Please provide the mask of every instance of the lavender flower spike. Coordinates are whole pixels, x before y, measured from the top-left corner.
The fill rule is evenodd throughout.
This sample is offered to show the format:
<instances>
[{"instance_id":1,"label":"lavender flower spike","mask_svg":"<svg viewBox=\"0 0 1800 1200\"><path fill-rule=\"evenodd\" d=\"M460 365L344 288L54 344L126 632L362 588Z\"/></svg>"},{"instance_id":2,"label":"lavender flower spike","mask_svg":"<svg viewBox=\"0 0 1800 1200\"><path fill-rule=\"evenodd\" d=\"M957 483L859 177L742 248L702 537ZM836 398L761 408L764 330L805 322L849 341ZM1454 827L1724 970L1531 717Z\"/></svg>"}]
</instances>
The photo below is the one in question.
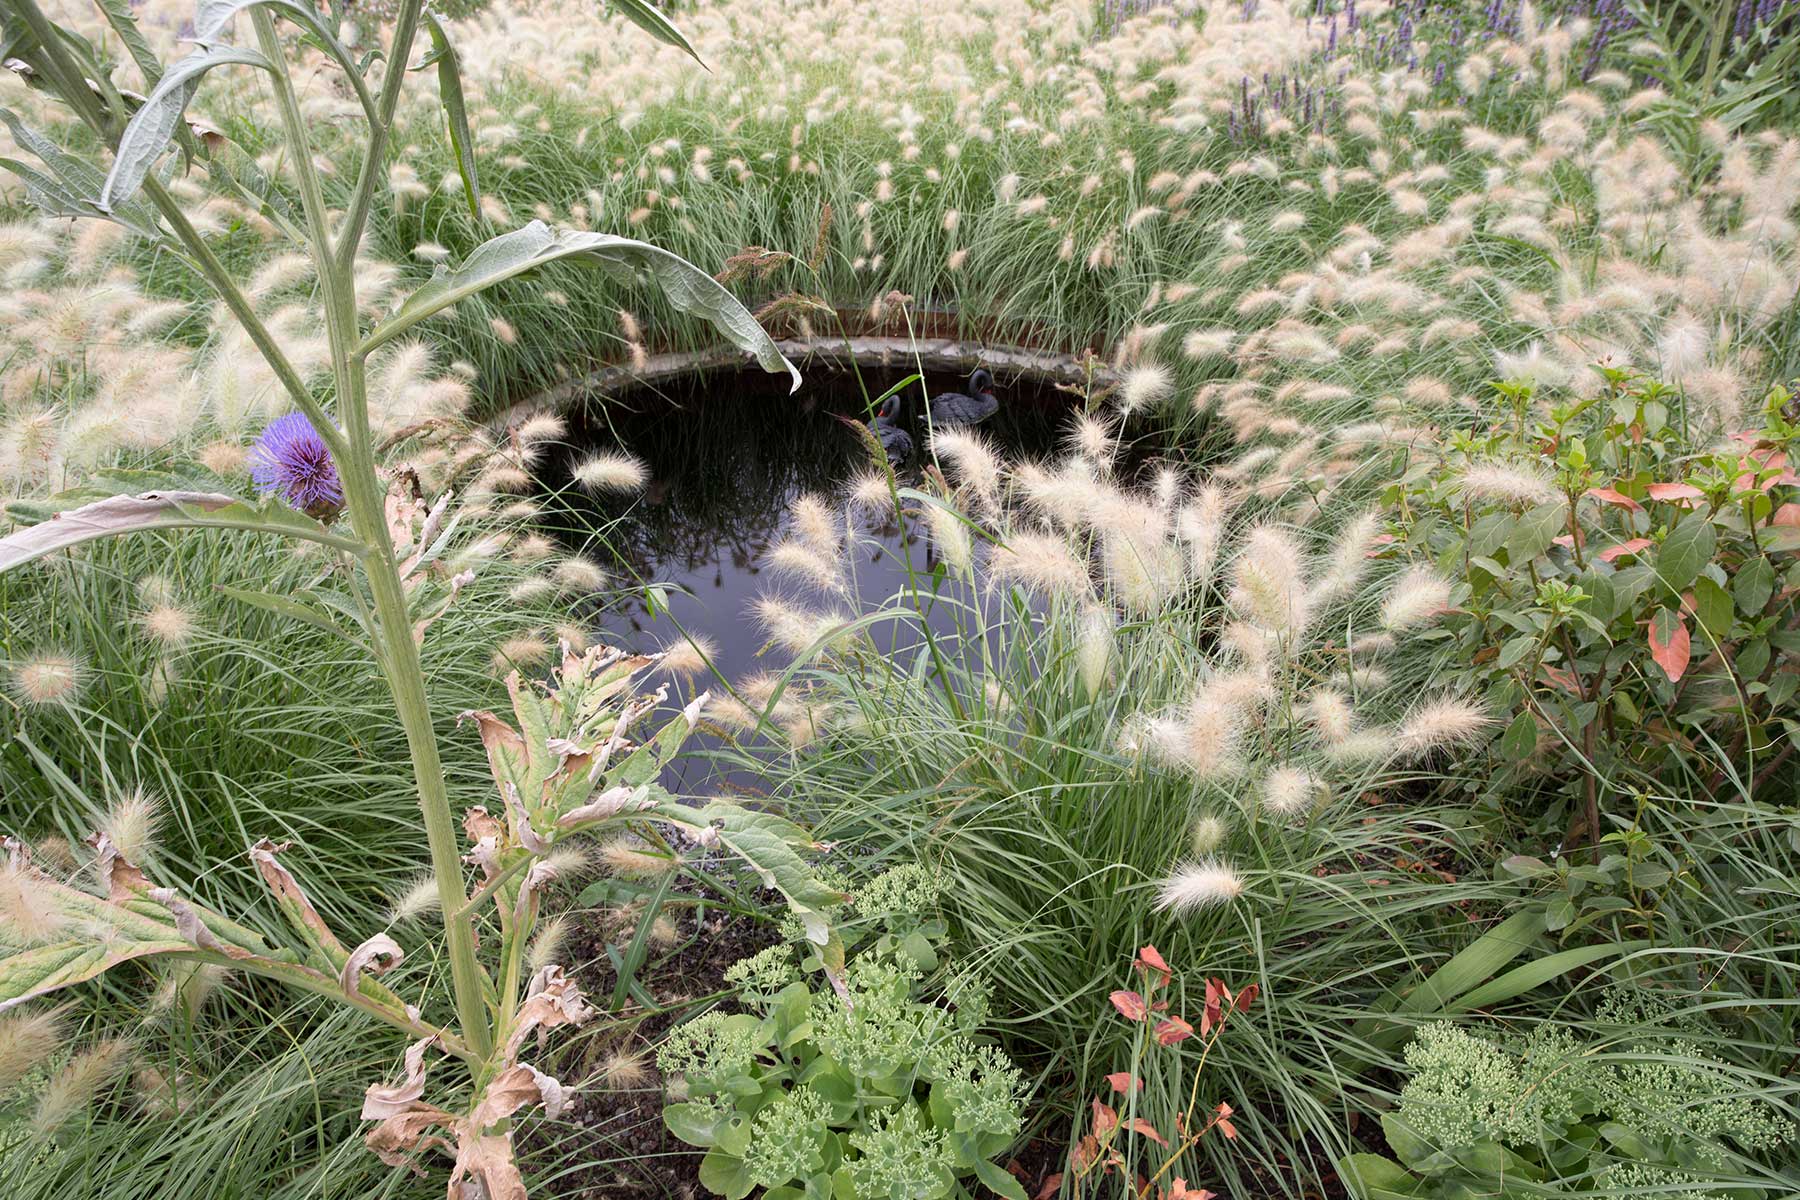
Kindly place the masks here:
<instances>
[{"instance_id":1,"label":"lavender flower spike","mask_svg":"<svg viewBox=\"0 0 1800 1200\"><path fill-rule=\"evenodd\" d=\"M327 445L303 413L291 413L269 422L249 455L252 478L263 495L279 494L287 503L320 520L329 520L341 510L345 499L340 479Z\"/></svg>"}]
</instances>

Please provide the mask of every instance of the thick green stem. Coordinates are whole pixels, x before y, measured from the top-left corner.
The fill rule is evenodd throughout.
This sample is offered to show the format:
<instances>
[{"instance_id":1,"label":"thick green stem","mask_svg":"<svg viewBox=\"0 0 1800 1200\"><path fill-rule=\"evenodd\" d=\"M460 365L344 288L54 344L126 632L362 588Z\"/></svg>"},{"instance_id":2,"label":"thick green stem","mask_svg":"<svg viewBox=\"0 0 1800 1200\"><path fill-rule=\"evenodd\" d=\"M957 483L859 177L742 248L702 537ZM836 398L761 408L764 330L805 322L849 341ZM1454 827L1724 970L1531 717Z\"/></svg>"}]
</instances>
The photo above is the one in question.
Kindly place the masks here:
<instances>
[{"instance_id":1,"label":"thick green stem","mask_svg":"<svg viewBox=\"0 0 1800 1200\"><path fill-rule=\"evenodd\" d=\"M343 421L346 447L341 476L352 525L372 551L362 559L376 616L375 648L406 735L445 926L454 995L462 1036L474 1055L485 1059L492 1051L492 1031L463 878L457 834L405 593L395 562L375 461L367 407L365 360L360 352L354 276L332 253L328 216L306 129L269 12L259 8L253 16L265 56L276 62L275 89L309 228L309 240L325 303L326 329L331 348L339 417Z\"/></svg>"}]
</instances>

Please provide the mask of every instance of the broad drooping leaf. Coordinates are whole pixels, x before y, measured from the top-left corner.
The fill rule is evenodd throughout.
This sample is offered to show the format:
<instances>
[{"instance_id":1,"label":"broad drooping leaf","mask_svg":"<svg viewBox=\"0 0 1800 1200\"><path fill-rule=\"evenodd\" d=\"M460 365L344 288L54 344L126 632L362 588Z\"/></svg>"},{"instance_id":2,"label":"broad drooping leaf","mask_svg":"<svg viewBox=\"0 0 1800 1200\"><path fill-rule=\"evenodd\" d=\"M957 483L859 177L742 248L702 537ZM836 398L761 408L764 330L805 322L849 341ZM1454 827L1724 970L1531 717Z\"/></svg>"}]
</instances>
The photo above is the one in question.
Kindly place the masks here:
<instances>
[{"instance_id":1,"label":"broad drooping leaf","mask_svg":"<svg viewBox=\"0 0 1800 1200\"><path fill-rule=\"evenodd\" d=\"M480 193L474 147L460 75L459 57L440 21L428 9L422 16L432 44L432 52L421 65L436 63L440 97L444 110L449 135L471 215L475 219L480 219Z\"/></svg>"},{"instance_id":2,"label":"broad drooping leaf","mask_svg":"<svg viewBox=\"0 0 1800 1200\"><path fill-rule=\"evenodd\" d=\"M6 505L5 514L15 520L34 522L0 539L0 574L59 550L98 538L158 529L191 528L223 528L294 536L354 552L361 545L332 534L318 522L274 500L255 505L223 492L170 491L111 496L69 509L17 503Z\"/></svg>"},{"instance_id":3,"label":"broad drooping leaf","mask_svg":"<svg viewBox=\"0 0 1800 1200\"><path fill-rule=\"evenodd\" d=\"M686 52L698 63L705 65L691 44L675 25L658 9L646 0L611 0L612 8L657 40Z\"/></svg>"},{"instance_id":4,"label":"broad drooping leaf","mask_svg":"<svg viewBox=\"0 0 1800 1200\"><path fill-rule=\"evenodd\" d=\"M0 120L7 125L15 143L39 159L38 165L0 157L0 163L24 183L28 202L51 217L108 219L152 240L162 237L158 214L142 200L121 203L108 212L99 206L105 178L99 168L64 150L59 144L23 123L10 110L0 109Z\"/></svg>"},{"instance_id":5,"label":"broad drooping leaf","mask_svg":"<svg viewBox=\"0 0 1800 1200\"><path fill-rule=\"evenodd\" d=\"M696 829L703 840L717 837L718 844L750 866L764 885L780 893L803 925L809 940L830 952L842 953L829 922L827 912L847 898L821 881L801 853L818 847L802 827L773 813L753 810L726 801L715 801L697 810L672 802L659 805L652 815Z\"/></svg>"},{"instance_id":6,"label":"broad drooping leaf","mask_svg":"<svg viewBox=\"0 0 1800 1200\"><path fill-rule=\"evenodd\" d=\"M748 310L711 276L678 255L644 242L609 234L552 227L538 220L522 228L492 239L477 247L459 267L440 266L429 281L408 297L394 315L370 334L363 346L364 353L391 340L458 301L535 268L565 260L630 273L644 270L677 310L708 321L734 345L752 354L764 370L777 374L784 369L791 375L792 390L798 388L802 377Z\"/></svg>"},{"instance_id":7,"label":"broad drooping leaf","mask_svg":"<svg viewBox=\"0 0 1800 1200\"><path fill-rule=\"evenodd\" d=\"M120 140L112 168L102 186L99 204L104 211L115 211L134 196L153 165L169 147L204 74L219 66L244 65L273 70L267 59L255 51L223 46L200 50L172 64L128 124Z\"/></svg>"},{"instance_id":8,"label":"broad drooping leaf","mask_svg":"<svg viewBox=\"0 0 1800 1200\"><path fill-rule=\"evenodd\" d=\"M207 954L235 961L260 960L277 969L287 964L254 932L164 890L120 885L111 899L76 889L32 868L15 848L14 861L0 868L0 889L14 894L4 897L32 914L33 935L28 944L0 959L0 1010L93 978L123 962L164 954Z\"/></svg>"}]
</instances>

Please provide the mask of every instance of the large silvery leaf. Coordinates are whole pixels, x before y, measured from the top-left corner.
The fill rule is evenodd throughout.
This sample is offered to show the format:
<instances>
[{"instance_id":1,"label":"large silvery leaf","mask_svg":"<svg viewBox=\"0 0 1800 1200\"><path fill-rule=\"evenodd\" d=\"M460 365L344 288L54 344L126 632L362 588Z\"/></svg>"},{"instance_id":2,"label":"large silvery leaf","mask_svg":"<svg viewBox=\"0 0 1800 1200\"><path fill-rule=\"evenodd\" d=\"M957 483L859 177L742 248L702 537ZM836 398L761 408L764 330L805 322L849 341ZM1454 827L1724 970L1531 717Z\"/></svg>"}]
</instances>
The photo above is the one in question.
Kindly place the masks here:
<instances>
[{"instance_id":1,"label":"large silvery leaf","mask_svg":"<svg viewBox=\"0 0 1800 1200\"><path fill-rule=\"evenodd\" d=\"M648 273L678 310L709 321L734 345L752 354L765 371L777 373L784 369L791 375L793 391L800 386L801 376L747 309L712 277L682 257L642 241L602 233L553 228L538 220L522 228L492 239L477 247L459 268L439 267L430 280L411 295L389 320L373 331L363 346L365 352L388 341L462 299L532 269L563 260Z\"/></svg>"},{"instance_id":2,"label":"large silvery leaf","mask_svg":"<svg viewBox=\"0 0 1800 1200\"><path fill-rule=\"evenodd\" d=\"M258 934L163 889L151 890L141 881L110 899L73 888L22 864L0 867L0 888L28 893L39 935L28 945L0 956L0 1010L93 978L123 962L159 955L216 955L221 959L266 961L271 968L284 965Z\"/></svg>"},{"instance_id":3,"label":"large silvery leaf","mask_svg":"<svg viewBox=\"0 0 1800 1200\"><path fill-rule=\"evenodd\" d=\"M703 66L704 62L678 28L660 11L645 0L611 0L613 9L659 41L682 50Z\"/></svg>"},{"instance_id":4,"label":"large silvery leaf","mask_svg":"<svg viewBox=\"0 0 1800 1200\"><path fill-rule=\"evenodd\" d=\"M360 544L333 534L317 521L274 501L254 505L224 493L173 491L112 496L73 508L41 511L35 506L15 503L6 507L6 516L35 522L0 539L0 574L67 547L100 538L156 529L193 528L225 528L298 537L347 550L360 550Z\"/></svg>"},{"instance_id":5,"label":"large silvery leaf","mask_svg":"<svg viewBox=\"0 0 1800 1200\"><path fill-rule=\"evenodd\" d=\"M0 120L6 124L16 144L38 158L41 167L3 158L0 163L25 182L28 202L47 214L56 217L109 219L154 240L162 236L157 212L142 200L129 201L108 212L101 210L100 201L105 176L99 168L62 148L59 144L22 122L13 112L0 108Z\"/></svg>"},{"instance_id":6,"label":"large silvery leaf","mask_svg":"<svg viewBox=\"0 0 1800 1200\"><path fill-rule=\"evenodd\" d=\"M109 211L118 208L135 194L147 174L171 143L204 74L219 66L246 65L268 70L272 65L258 52L228 47L218 47L198 51L172 65L128 124L117 148L114 163L102 189L99 206Z\"/></svg>"}]
</instances>

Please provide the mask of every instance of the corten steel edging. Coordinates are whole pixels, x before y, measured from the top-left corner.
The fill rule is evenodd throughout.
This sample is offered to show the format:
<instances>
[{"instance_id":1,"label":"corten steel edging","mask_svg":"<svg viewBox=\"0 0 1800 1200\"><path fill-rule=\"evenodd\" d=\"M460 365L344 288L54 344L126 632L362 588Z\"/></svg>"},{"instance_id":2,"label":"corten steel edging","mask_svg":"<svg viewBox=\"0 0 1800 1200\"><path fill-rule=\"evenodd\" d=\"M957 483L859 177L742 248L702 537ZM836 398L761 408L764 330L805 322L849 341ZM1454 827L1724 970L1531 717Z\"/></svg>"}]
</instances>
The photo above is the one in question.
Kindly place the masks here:
<instances>
[{"instance_id":1,"label":"corten steel edging","mask_svg":"<svg viewBox=\"0 0 1800 1200\"><path fill-rule=\"evenodd\" d=\"M959 339L915 340L903 337L863 336L846 338L787 339L776 342L782 353L804 370L808 363L878 367L918 366L931 372L968 373L978 366L988 367L1002 384L1022 377L1079 387L1091 382L1096 391L1117 383L1117 372L1097 363L1090 372L1085 359L1019 347L987 345ZM531 412L547 409L561 410L579 397L604 397L693 375L756 369L757 363L750 353L724 347L697 351L651 355L639 369L624 363L608 366L553 386L511 406L496 423L502 427Z\"/></svg>"}]
</instances>

